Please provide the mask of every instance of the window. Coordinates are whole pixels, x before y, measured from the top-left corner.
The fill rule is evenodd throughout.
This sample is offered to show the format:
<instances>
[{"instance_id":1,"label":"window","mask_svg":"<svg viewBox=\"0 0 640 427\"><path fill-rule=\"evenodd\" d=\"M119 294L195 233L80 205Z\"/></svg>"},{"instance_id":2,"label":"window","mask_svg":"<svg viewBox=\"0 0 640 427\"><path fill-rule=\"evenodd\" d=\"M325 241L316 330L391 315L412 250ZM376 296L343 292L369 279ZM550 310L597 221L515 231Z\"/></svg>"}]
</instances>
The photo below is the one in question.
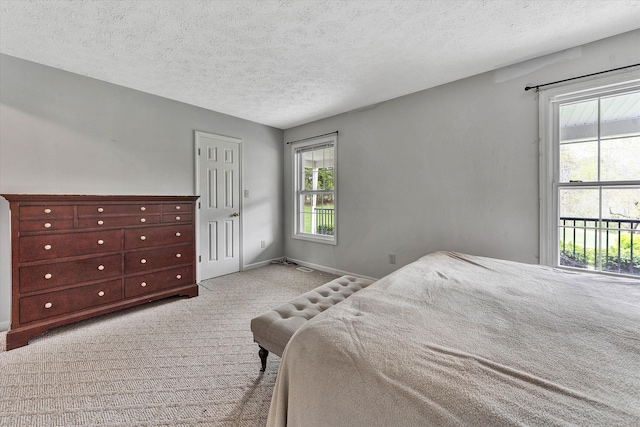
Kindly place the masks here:
<instances>
[{"instance_id":1,"label":"window","mask_svg":"<svg viewBox=\"0 0 640 427\"><path fill-rule=\"evenodd\" d=\"M619 76L600 81L594 89L594 82L540 93L541 145L541 238L540 245L542 264L624 275L640 276L640 80Z\"/></svg>"},{"instance_id":2,"label":"window","mask_svg":"<svg viewBox=\"0 0 640 427\"><path fill-rule=\"evenodd\" d=\"M294 238L309 240L337 245L337 206L336 187L337 181L336 158L336 151L337 135L334 134L330 136L318 138L293 145L293 154L295 203Z\"/></svg>"}]
</instances>

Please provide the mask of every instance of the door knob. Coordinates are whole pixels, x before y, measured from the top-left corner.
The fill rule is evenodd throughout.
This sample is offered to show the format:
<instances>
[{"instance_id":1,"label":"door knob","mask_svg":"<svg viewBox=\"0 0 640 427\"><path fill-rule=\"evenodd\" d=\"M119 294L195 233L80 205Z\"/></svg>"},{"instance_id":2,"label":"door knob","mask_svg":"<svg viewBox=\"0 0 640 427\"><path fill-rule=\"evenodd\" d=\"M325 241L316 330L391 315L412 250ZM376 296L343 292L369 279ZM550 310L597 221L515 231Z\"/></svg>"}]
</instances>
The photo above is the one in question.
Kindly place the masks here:
<instances>
[{"instance_id":1,"label":"door knob","mask_svg":"<svg viewBox=\"0 0 640 427\"><path fill-rule=\"evenodd\" d=\"M231 215L234 217L238 217L239 216L239 212L235 212Z\"/></svg>"}]
</instances>

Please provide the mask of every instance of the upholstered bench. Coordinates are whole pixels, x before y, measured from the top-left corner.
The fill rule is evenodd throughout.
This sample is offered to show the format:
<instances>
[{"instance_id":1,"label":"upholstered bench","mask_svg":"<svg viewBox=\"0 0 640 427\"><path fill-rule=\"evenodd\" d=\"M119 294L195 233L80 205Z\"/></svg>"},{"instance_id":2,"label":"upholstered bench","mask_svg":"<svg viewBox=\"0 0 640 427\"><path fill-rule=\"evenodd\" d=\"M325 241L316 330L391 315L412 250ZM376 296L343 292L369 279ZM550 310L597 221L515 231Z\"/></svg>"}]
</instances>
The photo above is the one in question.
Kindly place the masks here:
<instances>
[{"instance_id":1,"label":"upholstered bench","mask_svg":"<svg viewBox=\"0 0 640 427\"><path fill-rule=\"evenodd\" d=\"M372 280L346 275L318 287L251 320L251 330L255 341L260 346L259 354L262 366L261 370L265 371L266 363L269 352L282 356L287 343L296 330L318 314L345 299L354 293L370 285Z\"/></svg>"}]
</instances>

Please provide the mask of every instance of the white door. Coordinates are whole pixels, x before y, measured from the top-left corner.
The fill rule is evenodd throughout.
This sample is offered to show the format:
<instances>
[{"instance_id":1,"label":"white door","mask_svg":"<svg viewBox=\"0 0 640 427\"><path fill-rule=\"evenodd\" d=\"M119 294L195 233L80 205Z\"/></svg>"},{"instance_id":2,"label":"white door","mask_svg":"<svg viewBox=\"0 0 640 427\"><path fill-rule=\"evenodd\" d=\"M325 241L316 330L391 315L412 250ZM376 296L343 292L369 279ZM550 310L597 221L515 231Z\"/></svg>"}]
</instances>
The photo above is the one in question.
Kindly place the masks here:
<instances>
[{"instance_id":1,"label":"white door","mask_svg":"<svg viewBox=\"0 0 640 427\"><path fill-rule=\"evenodd\" d=\"M198 281L240 271L240 189L240 148L241 140L202 132L196 132L197 175L196 180L196 194L200 195L198 212L199 218L197 227L199 260L198 265Z\"/></svg>"}]
</instances>

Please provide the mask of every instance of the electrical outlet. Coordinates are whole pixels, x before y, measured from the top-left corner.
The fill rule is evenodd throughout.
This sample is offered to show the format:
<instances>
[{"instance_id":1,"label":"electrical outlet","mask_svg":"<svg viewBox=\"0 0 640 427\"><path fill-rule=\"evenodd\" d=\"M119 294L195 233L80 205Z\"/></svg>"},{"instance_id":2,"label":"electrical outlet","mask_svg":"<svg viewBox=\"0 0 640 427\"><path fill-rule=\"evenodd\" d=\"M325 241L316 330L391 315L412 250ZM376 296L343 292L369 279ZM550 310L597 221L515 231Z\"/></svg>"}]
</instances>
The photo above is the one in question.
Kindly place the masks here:
<instances>
[{"instance_id":1,"label":"electrical outlet","mask_svg":"<svg viewBox=\"0 0 640 427\"><path fill-rule=\"evenodd\" d=\"M244 190L244 196L245 198L249 198L249 190Z\"/></svg>"},{"instance_id":2,"label":"electrical outlet","mask_svg":"<svg viewBox=\"0 0 640 427\"><path fill-rule=\"evenodd\" d=\"M396 264L396 255L394 254L389 254L389 263L392 264Z\"/></svg>"},{"instance_id":3,"label":"electrical outlet","mask_svg":"<svg viewBox=\"0 0 640 427\"><path fill-rule=\"evenodd\" d=\"M266 247L266 243L263 239L261 242L261 248L265 248Z\"/></svg>"}]
</instances>

